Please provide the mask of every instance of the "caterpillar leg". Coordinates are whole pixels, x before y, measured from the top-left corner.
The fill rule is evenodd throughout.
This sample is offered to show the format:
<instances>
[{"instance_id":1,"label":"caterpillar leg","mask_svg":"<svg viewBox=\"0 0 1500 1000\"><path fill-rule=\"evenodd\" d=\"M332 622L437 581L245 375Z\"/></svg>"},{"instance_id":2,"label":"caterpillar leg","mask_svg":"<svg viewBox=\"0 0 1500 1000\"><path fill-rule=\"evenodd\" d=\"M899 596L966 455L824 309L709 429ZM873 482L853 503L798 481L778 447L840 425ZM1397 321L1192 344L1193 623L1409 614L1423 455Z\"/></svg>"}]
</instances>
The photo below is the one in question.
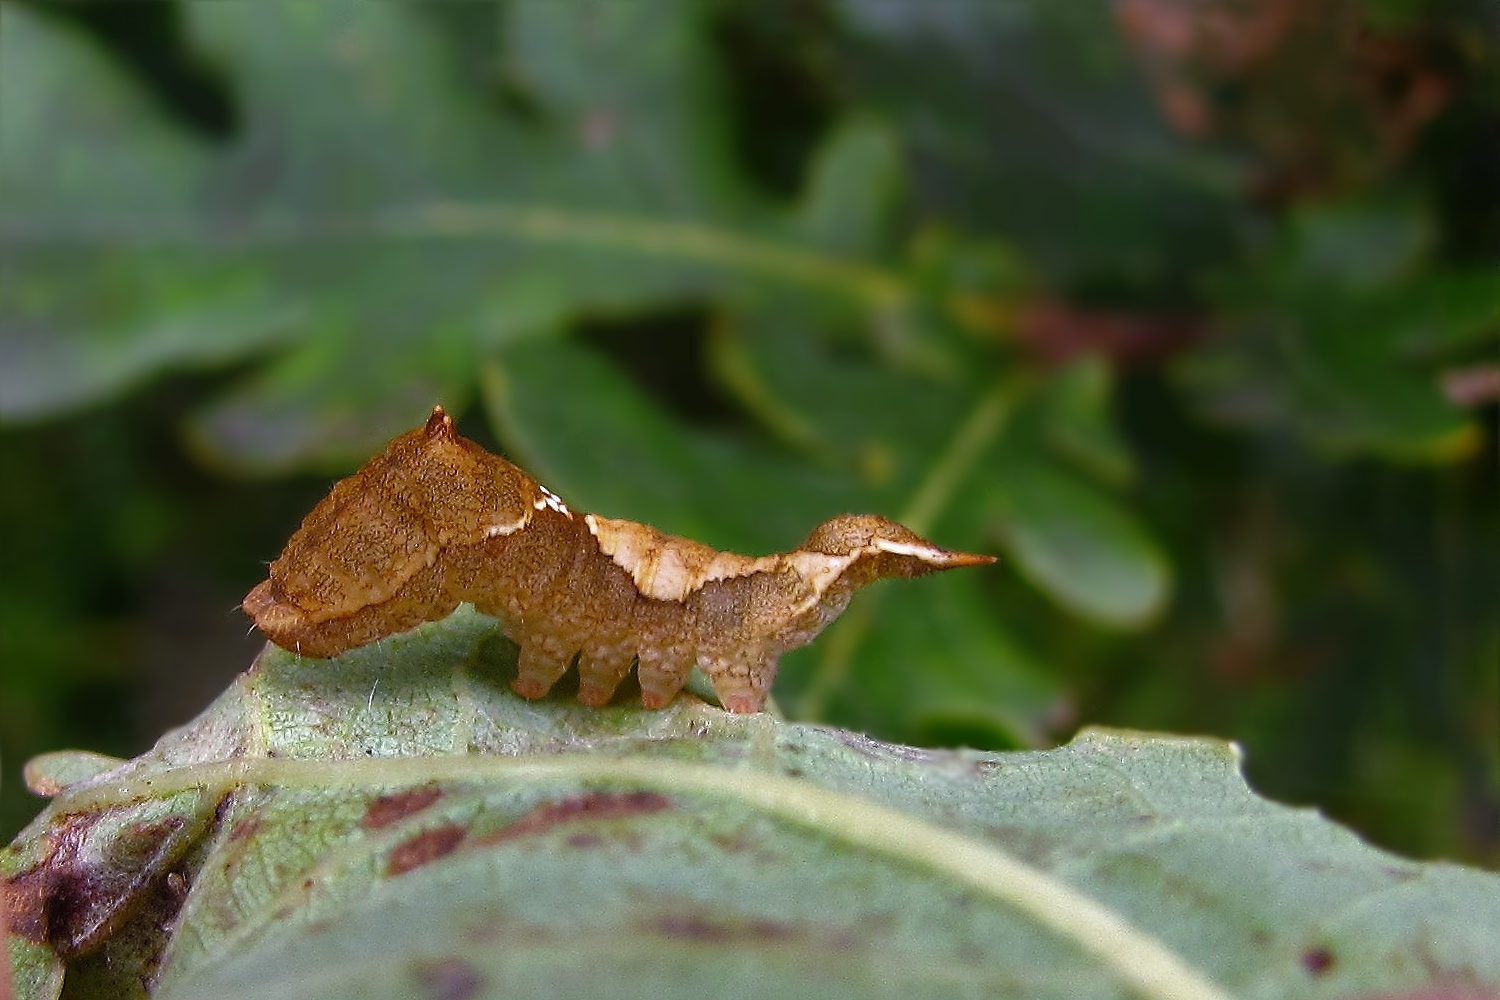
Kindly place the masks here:
<instances>
[{"instance_id":1,"label":"caterpillar leg","mask_svg":"<svg viewBox=\"0 0 1500 1000\"><path fill-rule=\"evenodd\" d=\"M608 704L618 686L629 671L635 655L629 645L622 644L593 648L586 648L579 653L578 667L580 682L578 697L579 701L592 707L601 707Z\"/></svg>"},{"instance_id":2,"label":"caterpillar leg","mask_svg":"<svg viewBox=\"0 0 1500 1000\"><path fill-rule=\"evenodd\" d=\"M573 650L563 648L561 644L535 636L522 636L517 639L520 649L518 660L518 675L511 685L513 691L523 698L536 699L545 695L565 672L571 663Z\"/></svg>"},{"instance_id":3,"label":"caterpillar leg","mask_svg":"<svg viewBox=\"0 0 1500 1000\"><path fill-rule=\"evenodd\" d=\"M701 658L700 662L724 708L731 713L742 714L762 711L778 666L774 659L758 651L746 650L731 655Z\"/></svg>"},{"instance_id":4,"label":"caterpillar leg","mask_svg":"<svg viewBox=\"0 0 1500 1000\"><path fill-rule=\"evenodd\" d=\"M659 709L668 705L686 682L694 664L694 659L689 651L677 649L663 650L640 650L639 656L638 678L642 693L641 698L643 706L649 709Z\"/></svg>"}]
</instances>

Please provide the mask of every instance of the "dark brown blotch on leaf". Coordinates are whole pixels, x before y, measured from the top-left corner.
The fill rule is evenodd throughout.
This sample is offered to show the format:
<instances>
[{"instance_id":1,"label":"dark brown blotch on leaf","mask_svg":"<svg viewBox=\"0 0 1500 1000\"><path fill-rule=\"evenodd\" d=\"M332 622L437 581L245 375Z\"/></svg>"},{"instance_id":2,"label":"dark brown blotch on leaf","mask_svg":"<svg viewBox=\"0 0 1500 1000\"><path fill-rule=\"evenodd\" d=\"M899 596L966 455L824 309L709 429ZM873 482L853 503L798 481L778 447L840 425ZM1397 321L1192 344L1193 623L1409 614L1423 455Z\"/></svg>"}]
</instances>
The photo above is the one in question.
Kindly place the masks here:
<instances>
[{"instance_id":1,"label":"dark brown blotch on leaf","mask_svg":"<svg viewBox=\"0 0 1500 1000\"><path fill-rule=\"evenodd\" d=\"M672 914L657 919L651 929L657 933L670 938L711 943L784 941L800 936L795 925L768 919L749 919L735 920L722 917L714 918L692 914Z\"/></svg>"},{"instance_id":2,"label":"dark brown blotch on leaf","mask_svg":"<svg viewBox=\"0 0 1500 1000\"><path fill-rule=\"evenodd\" d=\"M447 615L464 601L503 621L506 634L520 646L515 692L528 699L544 696L577 659L580 701L602 707L630 671L636 668L645 707L662 708L681 689L694 665L702 666L727 710L750 713L763 708L782 654L811 642L843 610L855 590L879 578L916 576L939 570L990 563L994 557L946 550L878 515L840 515L815 528L799 549L758 558L728 553L638 523L576 512L519 468L458 435L449 416L437 407L425 426L399 436L354 475L339 482L305 519L263 581L246 596L243 608L272 642L305 656L329 657Z\"/></svg>"},{"instance_id":3,"label":"dark brown blotch on leaf","mask_svg":"<svg viewBox=\"0 0 1500 1000\"><path fill-rule=\"evenodd\" d=\"M232 842L244 839L252 835L258 831L261 825L261 819L258 813L241 819L234 824L228 835L228 840Z\"/></svg>"},{"instance_id":4,"label":"dark brown blotch on leaf","mask_svg":"<svg viewBox=\"0 0 1500 1000\"><path fill-rule=\"evenodd\" d=\"M395 793L380 796L370 803L361 821L361 826L368 830L376 830L390 825L408 816L426 809L442 797L442 790L435 785L429 784Z\"/></svg>"},{"instance_id":5,"label":"dark brown blotch on leaf","mask_svg":"<svg viewBox=\"0 0 1500 1000\"><path fill-rule=\"evenodd\" d=\"M1313 947L1304 952L1302 956L1302 963L1305 969L1314 976L1321 976L1332 970L1335 963L1334 955L1329 949L1322 947Z\"/></svg>"},{"instance_id":6,"label":"dark brown blotch on leaf","mask_svg":"<svg viewBox=\"0 0 1500 1000\"><path fill-rule=\"evenodd\" d=\"M455 824L448 824L423 831L403 841L392 850L387 860L386 873L393 876L400 875L452 853L464 839L465 833L463 828Z\"/></svg>"},{"instance_id":7,"label":"dark brown blotch on leaf","mask_svg":"<svg viewBox=\"0 0 1500 1000\"><path fill-rule=\"evenodd\" d=\"M580 822L615 820L656 813L671 808L670 800L662 794L648 791L622 793L594 792L542 804L534 807L513 822L479 839L479 845L489 846L524 837L545 833L561 825Z\"/></svg>"},{"instance_id":8,"label":"dark brown blotch on leaf","mask_svg":"<svg viewBox=\"0 0 1500 1000\"><path fill-rule=\"evenodd\" d=\"M486 980L479 970L462 958L450 956L443 958L417 961L412 965L412 976L421 992L418 996L432 1000L469 1000L482 994L486 986Z\"/></svg>"},{"instance_id":9,"label":"dark brown blotch on leaf","mask_svg":"<svg viewBox=\"0 0 1500 1000\"><path fill-rule=\"evenodd\" d=\"M4 897L6 924L11 932L35 943L49 946L65 961L88 953L104 941L128 919L185 846L186 821L176 815L152 822L129 823L117 828L102 825L108 813L82 813L65 816L47 834L44 854L37 864L6 879Z\"/></svg>"}]
</instances>

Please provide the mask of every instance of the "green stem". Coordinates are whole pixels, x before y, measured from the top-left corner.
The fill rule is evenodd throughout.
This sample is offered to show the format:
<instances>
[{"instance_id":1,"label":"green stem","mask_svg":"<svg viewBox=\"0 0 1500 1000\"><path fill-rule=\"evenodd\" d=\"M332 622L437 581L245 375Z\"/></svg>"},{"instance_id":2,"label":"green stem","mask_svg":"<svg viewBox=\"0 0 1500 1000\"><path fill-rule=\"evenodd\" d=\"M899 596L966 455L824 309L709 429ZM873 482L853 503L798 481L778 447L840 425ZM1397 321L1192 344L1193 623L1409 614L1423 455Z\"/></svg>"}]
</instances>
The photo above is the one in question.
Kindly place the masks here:
<instances>
[{"instance_id":1,"label":"green stem","mask_svg":"<svg viewBox=\"0 0 1500 1000\"><path fill-rule=\"evenodd\" d=\"M948 447L930 469L912 499L898 520L919 534L928 535L950 502L959 484L970 474L982 455L1000 435L1017 403L1029 387L1029 379L1022 375L1011 374L997 381L979 400L950 442Z\"/></svg>"}]
</instances>

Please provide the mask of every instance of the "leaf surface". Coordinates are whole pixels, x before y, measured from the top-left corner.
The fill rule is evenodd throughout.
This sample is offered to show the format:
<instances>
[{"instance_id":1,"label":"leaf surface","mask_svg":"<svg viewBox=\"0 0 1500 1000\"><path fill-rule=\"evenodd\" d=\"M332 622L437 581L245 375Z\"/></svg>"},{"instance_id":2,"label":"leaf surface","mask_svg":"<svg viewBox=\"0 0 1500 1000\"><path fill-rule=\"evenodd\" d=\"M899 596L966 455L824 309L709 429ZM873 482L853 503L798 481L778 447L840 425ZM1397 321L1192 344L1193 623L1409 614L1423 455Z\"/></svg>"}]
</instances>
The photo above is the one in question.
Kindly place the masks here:
<instances>
[{"instance_id":1,"label":"leaf surface","mask_svg":"<svg viewBox=\"0 0 1500 1000\"><path fill-rule=\"evenodd\" d=\"M50 884L57 899L113 906L124 916L94 951L68 960L69 997L127 997L222 998L417 996L826 997L1328 997L1364 994L1500 996L1500 877L1452 865L1412 863L1373 849L1318 815L1261 800L1244 785L1234 748L1216 741L1090 730L1059 750L1004 753L920 750L874 741L844 730L727 714L687 694L657 713L623 702L594 711L558 695L530 704L508 694L514 651L486 617L463 610L448 619L329 661L303 660L271 647L210 709L137 760L69 786L0 858L11 886L12 927L37 934L20 887ZM11 936L23 998L52 996L57 958L47 942ZM195 833L139 851L146 816ZM133 859L135 878L100 889L99 876ZM52 761L52 775L91 772ZM55 929L74 911L52 910Z\"/></svg>"}]
</instances>

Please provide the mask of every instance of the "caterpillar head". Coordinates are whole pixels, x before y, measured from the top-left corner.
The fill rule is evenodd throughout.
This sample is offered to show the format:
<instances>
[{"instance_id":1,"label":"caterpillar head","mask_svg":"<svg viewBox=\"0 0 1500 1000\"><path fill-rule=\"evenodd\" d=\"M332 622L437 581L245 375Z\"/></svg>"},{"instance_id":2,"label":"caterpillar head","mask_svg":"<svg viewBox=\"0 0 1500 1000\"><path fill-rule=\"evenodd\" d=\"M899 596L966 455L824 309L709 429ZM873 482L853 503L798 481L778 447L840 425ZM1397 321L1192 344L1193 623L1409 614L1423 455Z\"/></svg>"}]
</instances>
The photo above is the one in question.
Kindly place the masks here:
<instances>
[{"instance_id":1,"label":"caterpillar head","mask_svg":"<svg viewBox=\"0 0 1500 1000\"><path fill-rule=\"evenodd\" d=\"M858 585L882 578L919 576L939 570L992 563L996 557L947 550L923 538L903 525L878 515L868 514L846 514L829 519L813 530L801 547L803 551L841 557L855 557L846 572L853 575Z\"/></svg>"}]
</instances>

